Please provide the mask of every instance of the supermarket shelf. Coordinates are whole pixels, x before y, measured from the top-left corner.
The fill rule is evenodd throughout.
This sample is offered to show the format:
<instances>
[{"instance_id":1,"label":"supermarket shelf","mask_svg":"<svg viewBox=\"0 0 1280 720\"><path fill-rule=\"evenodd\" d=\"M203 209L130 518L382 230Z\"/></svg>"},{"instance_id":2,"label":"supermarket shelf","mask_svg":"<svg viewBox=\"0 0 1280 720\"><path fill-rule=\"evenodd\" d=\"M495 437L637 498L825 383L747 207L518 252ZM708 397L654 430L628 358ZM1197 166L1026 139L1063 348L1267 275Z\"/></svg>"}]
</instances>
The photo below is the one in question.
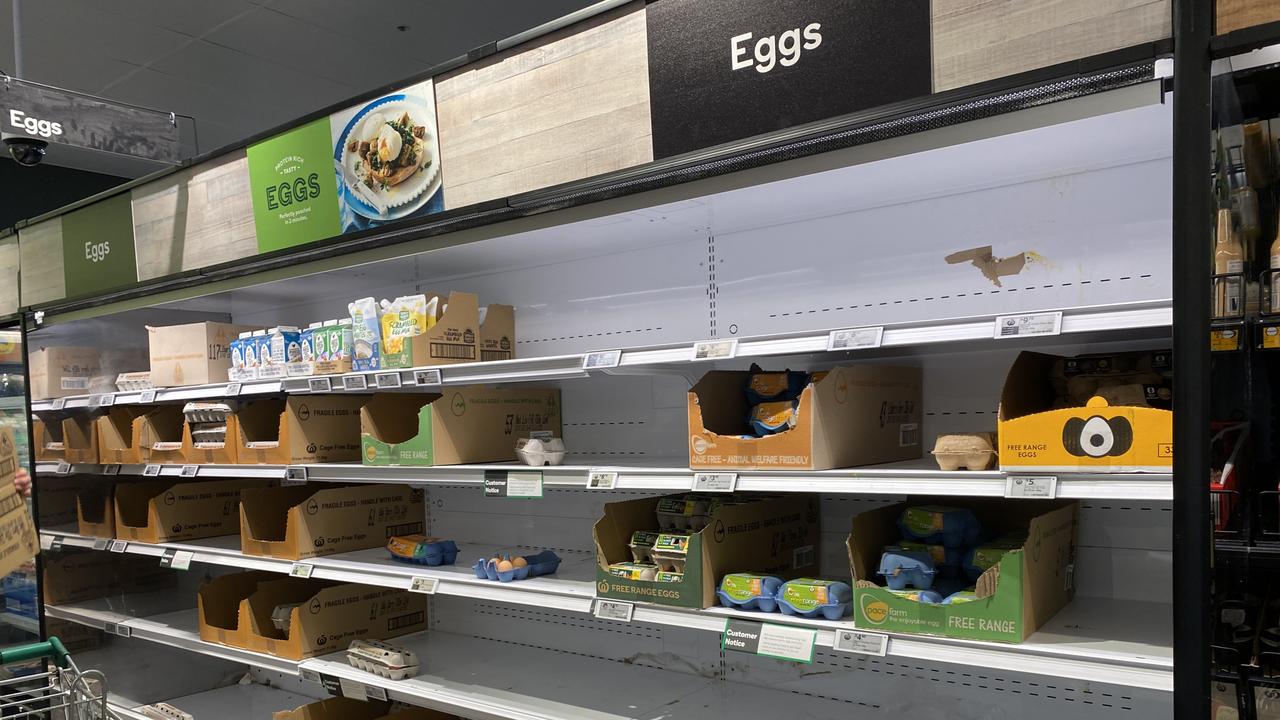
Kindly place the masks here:
<instances>
[{"instance_id":1,"label":"supermarket shelf","mask_svg":"<svg viewBox=\"0 0 1280 720\"><path fill-rule=\"evenodd\" d=\"M355 392L370 393L384 376L395 387L417 388L420 370L439 371L440 383L424 386L430 389L453 385L541 381L587 377L592 372L637 372L693 363L693 343L635 348L601 348L620 351L616 367L584 370L588 353L339 375L246 381L238 384L238 396L312 392L314 379L333 391L343 391L345 377L361 376ZM1062 312L1061 335L1074 342L1100 335L1123 332L1126 339L1135 331L1165 329L1172 325L1171 301L1102 307L1091 306L1065 309L1046 309L1041 312ZM940 319L934 321L884 326L880 349L889 349L964 342L997 342L997 316ZM829 332L738 338L736 353L737 358L828 354ZM160 403L227 397L228 383L155 390L155 402ZM120 392L62 398L63 408L98 407L107 395L117 404L140 404L142 392ZM55 401L43 400L32 403L33 411L53 410ZM838 359L865 349L836 351L831 355ZM1001 343L1018 342L1002 338Z\"/></svg>"},{"instance_id":2,"label":"supermarket shelf","mask_svg":"<svg viewBox=\"0 0 1280 720\"><path fill-rule=\"evenodd\" d=\"M40 632L39 623L38 619L12 612L0 612L0 624L8 625L28 633L39 636Z\"/></svg>"},{"instance_id":3,"label":"supermarket shelf","mask_svg":"<svg viewBox=\"0 0 1280 720\"><path fill-rule=\"evenodd\" d=\"M237 684L163 701L188 713L199 720L214 718L269 718L272 713L297 707L315 701L313 698L262 685L252 684ZM108 704L111 709L131 720L148 720L139 711L140 707L132 702L108 693Z\"/></svg>"},{"instance_id":4,"label":"supermarket shelf","mask_svg":"<svg viewBox=\"0 0 1280 720\"><path fill-rule=\"evenodd\" d=\"M1079 597L1021 645L966 641L892 633L888 648L888 655L1166 691L1172 690L1171 609L1167 604L1134 602ZM303 561L313 567L310 577L408 589L416 576L437 580L436 594L590 614L594 604L594 557L588 553L562 553L563 561L557 575L504 584L475 578L468 565L476 558L491 556L499 547L463 543L458 565L433 567L410 565L391 560L384 549L379 548ZM832 648L837 630L853 628L852 622L835 622L714 607L698 611L637 603L632 621L722 633L729 617L816 629L818 646ZM157 556L180 550L191 551L196 562L288 573L294 561L241 556L236 535L187 543L156 545L129 543L126 552ZM70 546L92 547L93 538L44 530L44 535Z\"/></svg>"},{"instance_id":5,"label":"supermarket shelf","mask_svg":"<svg viewBox=\"0 0 1280 720\"><path fill-rule=\"evenodd\" d=\"M1009 474L1001 471L941 471L928 457L918 460L857 468L820 471L738 471L737 490L763 492L804 492L842 494L1004 497ZM418 467L367 466L355 464L320 464L303 466L310 481L427 484L483 484L485 472L534 470L520 464L495 464ZM616 490L687 491L692 487L694 471L679 465L685 458L654 459L641 463L628 457L626 464L568 465L542 468L545 487L584 488L592 471L618 472ZM1058 474L1057 497L1084 500L1117 499L1163 501L1172 500L1172 474L1157 473L1109 474L1102 473ZM231 477L277 479L285 477L286 466L254 465L200 465L197 478ZM104 465L73 465L72 474L102 474ZM119 475L141 475L145 465L119 465ZM181 465L162 465L159 477L180 477ZM38 474L55 474L58 465L54 463L37 463Z\"/></svg>"}]
</instances>

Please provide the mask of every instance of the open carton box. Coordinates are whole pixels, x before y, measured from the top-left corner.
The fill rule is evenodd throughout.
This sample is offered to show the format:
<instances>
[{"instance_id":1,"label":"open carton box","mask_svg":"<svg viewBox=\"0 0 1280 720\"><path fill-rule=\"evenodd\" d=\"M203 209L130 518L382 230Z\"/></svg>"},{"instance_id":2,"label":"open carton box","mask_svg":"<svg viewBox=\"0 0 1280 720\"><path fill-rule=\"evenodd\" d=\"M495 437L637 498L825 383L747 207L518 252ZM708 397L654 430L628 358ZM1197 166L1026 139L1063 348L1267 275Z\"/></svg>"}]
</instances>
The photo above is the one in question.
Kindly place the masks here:
<instances>
[{"instance_id":1,"label":"open carton box","mask_svg":"<svg viewBox=\"0 0 1280 720\"><path fill-rule=\"evenodd\" d=\"M115 487L116 538L149 543L173 542L235 533L238 528L238 505L242 488L266 486L267 481L233 479L195 482L153 482L121 483Z\"/></svg>"},{"instance_id":2,"label":"open carton box","mask_svg":"<svg viewBox=\"0 0 1280 720\"><path fill-rule=\"evenodd\" d=\"M95 421L97 414L90 412L70 412L61 420L61 430L64 449L63 455L66 461L73 464L95 464L99 462L98 444Z\"/></svg>"},{"instance_id":3,"label":"open carton box","mask_svg":"<svg viewBox=\"0 0 1280 720\"><path fill-rule=\"evenodd\" d=\"M628 543L636 530L658 531L656 509L660 498L648 498L605 504L603 516L593 526L596 555L597 596L633 601L642 601L692 608L705 608L715 604L717 584L723 575L735 572L761 572L788 578L817 575L817 551L820 539L819 514L815 497L783 496L721 506L713 511L711 520L703 530L691 534L687 547L687 558L682 581L674 583L625 579L609 573L610 564L633 560Z\"/></svg>"},{"instance_id":4,"label":"open carton box","mask_svg":"<svg viewBox=\"0 0 1280 720\"><path fill-rule=\"evenodd\" d=\"M54 462L66 460L65 447L61 418L61 413L51 412L37 412L32 414L32 444L34 448L34 459L38 462Z\"/></svg>"},{"instance_id":5,"label":"open carton box","mask_svg":"<svg viewBox=\"0 0 1280 720\"><path fill-rule=\"evenodd\" d=\"M526 388L496 389L477 386L448 389L444 394L424 393L404 394L376 393L360 411L362 462L366 465L403 465L424 466L507 461L514 460L517 441L535 431L549 431L558 437L562 435L559 390Z\"/></svg>"},{"instance_id":6,"label":"open carton box","mask_svg":"<svg viewBox=\"0 0 1280 720\"><path fill-rule=\"evenodd\" d=\"M359 459L360 408L365 399L358 396L328 395L309 395L304 397L265 399L245 403L234 414L234 427L228 422L228 438L234 438L234 456L238 464L304 464L354 462Z\"/></svg>"},{"instance_id":7,"label":"open carton box","mask_svg":"<svg viewBox=\"0 0 1280 720\"><path fill-rule=\"evenodd\" d=\"M182 440L182 456L188 464L217 464L222 465L237 464L237 443L232 440L238 436L237 418L234 412L227 416L225 439L223 443L202 442L197 445L194 440L190 425L184 418Z\"/></svg>"},{"instance_id":8,"label":"open carton box","mask_svg":"<svg viewBox=\"0 0 1280 720\"><path fill-rule=\"evenodd\" d=\"M1155 378L1171 368L1171 354L1164 352L1124 353L1066 358L1034 352L1021 352L1009 370L1001 396L998 424L1000 468L1016 471L1069 472L1171 472L1173 448L1173 414L1170 410L1134 405L1110 405L1101 395L1090 398L1086 405L1062 408L1062 392L1054 387L1055 368L1076 367L1079 374L1100 367L1113 368L1116 376L1134 380L1134 388L1146 387L1145 393L1160 392L1141 380Z\"/></svg>"},{"instance_id":9,"label":"open carton box","mask_svg":"<svg viewBox=\"0 0 1280 720\"><path fill-rule=\"evenodd\" d=\"M177 587L177 577L175 572L159 566L154 559L142 556L100 552L91 550L77 551L64 550L57 553L46 554L42 567L42 576L40 586L45 603L53 605L81 602L120 593L147 592Z\"/></svg>"},{"instance_id":10,"label":"open carton box","mask_svg":"<svg viewBox=\"0 0 1280 720\"><path fill-rule=\"evenodd\" d=\"M822 379L805 387L800 396L794 428L762 438L743 438L738 436L751 433L748 418L751 409L743 391L753 371L710 371L688 392L689 463L693 469L784 469L823 470L919 458L921 454L920 433L922 376L919 368L862 364L834 368Z\"/></svg>"},{"instance_id":11,"label":"open carton box","mask_svg":"<svg viewBox=\"0 0 1280 720\"><path fill-rule=\"evenodd\" d=\"M861 629L946 636L953 638L1020 643L1072 600L1074 568L1077 503L1065 501L960 500L956 498L912 498L908 501L856 514L846 544L854 583L854 625ZM979 600L948 605L922 603L899 597L877 583L882 579L876 575L884 548L902 540L897 520L908 506L938 505L971 509L989 534L1028 529L1028 540L1022 549L1010 552L980 577L976 585Z\"/></svg>"},{"instance_id":12,"label":"open carton box","mask_svg":"<svg viewBox=\"0 0 1280 720\"><path fill-rule=\"evenodd\" d=\"M184 418L181 407L176 405L155 407L135 406L112 407L104 414L96 419L100 461L105 464L181 464L185 462L183 450Z\"/></svg>"},{"instance_id":13,"label":"open carton box","mask_svg":"<svg viewBox=\"0 0 1280 720\"><path fill-rule=\"evenodd\" d=\"M249 628L247 623L242 625L240 621L240 604L255 591L260 583L280 579L280 574L268 571L246 571L215 577L201 586L197 594L198 616L198 629L201 640L245 649L249 647Z\"/></svg>"},{"instance_id":14,"label":"open carton box","mask_svg":"<svg viewBox=\"0 0 1280 720\"><path fill-rule=\"evenodd\" d=\"M480 325L478 296L471 293L452 291L447 297L440 295L435 324L423 334L406 339L401 350L389 353L385 341L380 350L382 368L391 369L475 362L481 359L510 359L514 357L514 309L509 305L488 305L484 326ZM486 348L492 353L492 357L486 357ZM431 293L425 293L430 299Z\"/></svg>"},{"instance_id":15,"label":"open carton box","mask_svg":"<svg viewBox=\"0 0 1280 720\"><path fill-rule=\"evenodd\" d=\"M486 307L484 319L480 326L480 361L498 361L516 359L515 344L516 346L514 307L510 305L491 304Z\"/></svg>"},{"instance_id":16,"label":"open carton box","mask_svg":"<svg viewBox=\"0 0 1280 720\"><path fill-rule=\"evenodd\" d=\"M259 583L253 593L240 603L239 626L248 628L248 649L294 660L345 650L354 639L380 640L427 629L428 595L405 590L310 579L286 578ZM272 621L272 613L277 606L297 603L291 610L287 632L276 629Z\"/></svg>"},{"instance_id":17,"label":"open carton box","mask_svg":"<svg viewBox=\"0 0 1280 720\"><path fill-rule=\"evenodd\" d=\"M240 525L241 549L244 554L296 560L384 546L390 536L423 533L425 515L422 492L402 485L370 485L330 487L319 486L246 488L240 494Z\"/></svg>"},{"instance_id":18,"label":"open carton box","mask_svg":"<svg viewBox=\"0 0 1280 720\"><path fill-rule=\"evenodd\" d=\"M427 708L412 707L392 712L390 703L383 701L365 701L342 697L334 697L318 701L287 711L278 711L273 714L272 720L455 720L456 716Z\"/></svg>"},{"instance_id":19,"label":"open carton box","mask_svg":"<svg viewBox=\"0 0 1280 720\"><path fill-rule=\"evenodd\" d=\"M151 384L157 388L226 382L231 362L230 343L242 332L255 329L249 326L210 322L200 322L160 327L148 326Z\"/></svg>"},{"instance_id":20,"label":"open carton box","mask_svg":"<svg viewBox=\"0 0 1280 720\"><path fill-rule=\"evenodd\" d=\"M115 507L114 494L116 485L111 483L94 483L83 486L76 496L76 517L79 534L92 537L115 539Z\"/></svg>"}]
</instances>

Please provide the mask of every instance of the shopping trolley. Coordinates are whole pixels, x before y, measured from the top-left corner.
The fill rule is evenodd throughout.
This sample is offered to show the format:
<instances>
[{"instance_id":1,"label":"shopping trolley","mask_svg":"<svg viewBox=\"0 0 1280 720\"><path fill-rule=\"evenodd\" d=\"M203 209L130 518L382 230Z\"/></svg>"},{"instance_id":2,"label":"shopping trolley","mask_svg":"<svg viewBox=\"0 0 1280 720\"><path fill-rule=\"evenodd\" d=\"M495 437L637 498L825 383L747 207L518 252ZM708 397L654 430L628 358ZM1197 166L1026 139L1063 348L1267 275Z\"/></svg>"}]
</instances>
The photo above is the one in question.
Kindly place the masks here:
<instances>
[{"instance_id":1,"label":"shopping trolley","mask_svg":"<svg viewBox=\"0 0 1280 720\"><path fill-rule=\"evenodd\" d=\"M51 637L48 641L0 650L0 665L11 672L22 669L17 667L40 659L49 659L44 671L18 674L0 681L0 718L6 720L31 717L46 718L53 720L108 720L113 717L107 712L105 676L98 670L81 671L75 664L58 637Z\"/></svg>"}]
</instances>

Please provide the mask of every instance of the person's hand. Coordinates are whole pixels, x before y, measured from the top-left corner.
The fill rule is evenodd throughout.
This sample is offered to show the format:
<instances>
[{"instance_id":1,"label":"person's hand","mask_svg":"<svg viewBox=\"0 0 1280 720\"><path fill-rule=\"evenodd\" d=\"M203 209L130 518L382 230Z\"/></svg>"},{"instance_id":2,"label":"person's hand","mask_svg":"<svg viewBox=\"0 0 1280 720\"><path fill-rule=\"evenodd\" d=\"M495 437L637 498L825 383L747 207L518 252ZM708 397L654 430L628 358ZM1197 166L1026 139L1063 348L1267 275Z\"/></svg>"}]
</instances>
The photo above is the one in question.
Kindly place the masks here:
<instances>
[{"instance_id":1,"label":"person's hand","mask_svg":"<svg viewBox=\"0 0 1280 720\"><path fill-rule=\"evenodd\" d=\"M19 467L14 480L14 486L16 491L21 495L25 497L29 497L31 493L32 485L31 477L25 468Z\"/></svg>"}]
</instances>

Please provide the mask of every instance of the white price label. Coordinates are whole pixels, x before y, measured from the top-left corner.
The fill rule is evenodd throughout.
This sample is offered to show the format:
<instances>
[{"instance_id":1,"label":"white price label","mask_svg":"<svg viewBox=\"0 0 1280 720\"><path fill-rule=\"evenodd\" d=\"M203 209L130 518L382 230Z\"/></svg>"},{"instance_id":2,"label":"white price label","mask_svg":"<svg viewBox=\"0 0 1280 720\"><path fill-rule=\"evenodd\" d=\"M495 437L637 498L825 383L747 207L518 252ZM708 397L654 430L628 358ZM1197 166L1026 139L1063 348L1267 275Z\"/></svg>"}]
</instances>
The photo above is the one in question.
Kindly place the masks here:
<instances>
[{"instance_id":1,"label":"white price label","mask_svg":"<svg viewBox=\"0 0 1280 720\"><path fill-rule=\"evenodd\" d=\"M52 539L49 550L53 551L57 551L61 550L64 545L64 537L58 536Z\"/></svg>"},{"instance_id":2,"label":"white price label","mask_svg":"<svg viewBox=\"0 0 1280 720\"><path fill-rule=\"evenodd\" d=\"M199 465L184 465L180 467L179 477L188 478L192 478L197 476L199 471Z\"/></svg>"},{"instance_id":3,"label":"white price label","mask_svg":"<svg viewBox=\"0 0 1280 720\"><path fill-rule=\"evenodd\" d=\"M300 669L300 679L306 682L317 683L318 685L321 681L321 677L319 673L313 670L307 669Z\"/></svg>"},{"instance_id":4,"label":"white price label","mask_svg":"<svg viewBox=\"0 0 1280 720\"><path fill-rule=\"evenodd\" d=\"M111 553L122 553L126 552L129 543L127 541L118 539L112 541L109 548Z\"/></svg>"},{"instance_id":5,"label":"white price label","mask_svg":"<svg viewBox=\"0 0 1280 720\"><path fill-rule=\"evenodd\" d=\"M330 377L314 377L307 380L307 387L308 391L313 393L320 392L330 392L332 389Z\"/></svg>"},{"instance_id":6,"label":"white price label","mask_svg":"<svg viewBox=\"0 0 1280 720\"><path fill-rule=\"evenodd\" d=\"M57 411L63 410L65 408L66 398L59 398L52 400L51 409Z\"/></svg>"},{"instance_id":7,"label":"white price label","mask_svg":"<svg viewBox=\"0 0 1280 720\"><path fill-rule=\"evenodd\" d=\"M188 570L195 554L191 551L181 551L169 550L161 557L160 566L180 570Z\"/></svg>"},{"instance_id":8,"label":"white price label","mask_svg":"<svg viewBox=\"0 0 1280 720\"><path fill-rule=\"evenodd\" d=\"M52 536L41 534L40 539L40 546L42 550L51 550L54 540Z\"/></svg>"},{"instance_id":9,"label":"white price label","mask_svg":"<svg viewBox=\"0 0 1280 720\"><path fill-rule=\"evenodd\" d=\"M115 394L103 394L98 396L97 396L95 404L99 407L110 407L114 405L115 401Z\"/></svg>"},{"instance_id":10,"label":"white price label","mask_svg":"<svg viewBox=\"0 0 1280 720\"><path fill-rule=\"evenodd\" d=\"M613 490L616 487L619 473L615 471L601 471L593 470L589 472L587 483L587 489Z\"/></svg>"},{"instance_id":11,"label":"white price label","mask_svg":"<svg viewBox=\"0 0 1280 720\"><path fill-rule=\"evenodd\" d=\"M284 478L280 485L284 487L296 486L306 484L308 479L307 468L302 466L290 466L285 469Z\"/></svg>"},{"instance_id":12,"label":"white price label","mask_svg":"<svg viewBox=\"0 0 1280 720\"><path fill-rule=\"evenodd\" d=\"M384 701L388 699L386 690L383 688L375 686L366 686L365 691L366 697L371 700Z\"/></svg>"},{"instance_id":13,"label":"white price label","mask_svg":"<svg viewBox=\"0 0 1280 720\"><path fill-rule=\"evenodd\" d=\"M93 540L92 549L96 551L100 551L107 550L111 542L109 539L101 538Z\"/></svg>"},{"instance_id":14,"label":"white price label","mask_svg":"<svg viewBox=\"0 0 1280 720\"><path fill-rule=\"evenodd\" d=\"M1005 498L1016 498L1053 499L1056 497L1057 476L1009 476L1006 481Z\"/></svg>"},{"instance_id":15,"label":"white price label","mask_svg":"<svg viewBox=\"0 0 1280 720\"><path fill-rule=\"evenodd\" d=\"M1055 336L1061 333L1062 311L1002 316L997 317L994 326L994 339L1031 337L1042 336Z\"/></svg>"},{"instance_id":16,"label":"white price label","mask_svg":"<svg viewBox=\"0 0 1280 720\"><path fill-rule=\"evenodd\" d=\"M72 468L71 464L65 461L60 461L55 468L55 475L65 475L70 474Z\"/></svg>"},{"instance_id":17,"label":"white price label","mask_svg":"<svg viewBox=\"0 0 1280 720\"><path fill-rule=\"evenodd\" d=\"M627 623L631 622L634 612L634 604L629 602L597 598L593 608L593 615L599 619L623 622Z\"/></svg>"},{"instance_id":18,"label":"white price label","mask_svg":"<svg viewBox=\"0 0 1280 720\"><path fill-rule=\"evenodd\" d=\"M160 475L162 466L158 464L148 464L143 467L142 476L155 477Z\"/></svg>"},{"instance_id":19,"label":"white price label","mask_svg":"<svg viewBox=\"0 0 1280 720\"><path fill-rule=\"evenodd\" d=\"M399 372L388 372L375 374L375 384L378 389L397 389L401 387L401 377Z\"/></svg>"},{"instance_id":20,"label":"white price label","mask_svg":"<svg viewBox=\"0 0 1280 720\"><path fill-rule=\"evenodd\" d=\"M731 493L735 490L738 477L737 473L694 473L691 489L695 492L706 492Z\"/></svg>"},{"instance_id":21,"label":"white price label","mask_svg":"<svg viewBox=\"0 0 1280 720\"><path fill-rule=\"evenodd\" d=\"M387 694L384 688L373 686L368 686L353 680L343 678L339 678L339 684L340 690L343 696L347 698L364 701L370 700L387 701Z\"/></svg>"},{"instance_id":22,"label":"white price label","mask_svg":"<svg viewBox=\"0 0 1280 720\"><path fill-rule=\"evenodd\" d=\"M361 391L366 390L368 386L366 376L362 374L343 375L342 379L343 389L347 391Z\"/></svg>"},{"instance_id":23,"label":"white price label","mask_svg":"<svg viewBox=\"0 0 1280 720\"><path fill-rule=\"evenodd\" d=\"M105 476L118 476L120 473L121 465L117 464L111 464L103 466L102 474Z\"/></svg>"},{"instance_id":24,"label":"white price label","mask_svg":"<svg viewBox=\"0 0 1280 720\"><path fill-rule=\"evenodd\" d=\"M131 628L128 626L123 624L112 622L104 623L103 631L110 634L126 638L131 637Z\"/></svg>"},{"instance_id":25,"label":"white price label","mask_svg":"<svg viewBox=\"0 0 1280 720\"><path fill-rule=\"evenodd\" d=\"M587 353L583 356L583 370L601 369L618 367L620 363L622 352L621 350L610 350Z\"/></svg>"},{"instance_id":26,"label":"white price label","mask_svg":"<svg viewBox=\"0 0 1280 720\"><path fill-rule=\"evenodd\" d=\"M292 577L305 579L310 578L314 569L312 565L304 563L294 563L290 569L289 575Z\"/></svg>"},{"instance_id":27,"label":"white price label","mask_svg":"<svg viewBox=\"0 0 1280 720\"><path fill-rule=\"evenodd\" d=\"M692 348L692 361L708 361L732 359L736 356L737 346L737 338L733 339L703 341L694 344Z\"/></svg>"},{"instance_id":28,"label":"white price label","mask_svg":"<svg viewBox=\"0 0 1280 720\"><path fill-rule=\"evenodd\" d=\"M833 647L838 651L882 657L886 656L889 637L885 634L865 632L861 631L840 629L836 631Z\"/></svg>"},{"instance_id":29,"label":"white price label","mask_svg":"<svg viewBox=\"0 0 1280 720\"><path fill-rule=\"evenodd\" d=\"M827 345L827 351L833 351L872 348L878 348L882 346L884 330L883 326L834 330L829 333Z\"/></svg>"},{"instance_id":30,"label":"white price label","mask_svg":"<svg viewBox=\"0 0 1280 720\"><path fill-rule=\"evenodd\" d=\"M149 390L145 390L141 392L139 401L140 403L147 404L155 402L157 394L157 390L151 389Z\"/></svg>"},{"instance_id":31,"label":"white price label","mask_svg":"<svg viewBox=\"0 0 1280 720\"><path fill-rule=\"evenodd\" d=\"M760 631L757 651L758 655L796 662L812 663L817 630L770 624L764 624Z\"/></svg>"},{"instance_id":32,"label":"white price label","mask_svg":"<svg viewBox=\"0 0 1280 720\"><path fill-rule=\"evenodd\" d=\"M414 372L415 384L421 386L437 386L442 384L442 377L440 369L429 369L427 370L418 370Z\"/></svg>"},{"instance_id":33,"label":"white price label","mask_svg":"<svg viewBox=\"0 0 1280 720\"><path fill-rule=\"evenodd\" d=\"M409 590L410 592L426 594L435 594L440 581L436 578L417 576L412 578Z\"/></svg>"},{"instance_id":34,"label":"white price label","mask_svg":"<svg viewBox=\"0 0 1280 720\"><path fill-rule=\"evenodd\" d=\"M225 396L230 397L235 397L240 395L242 387L241 382L230 382L225 387Z\"/></svg>"}]
</instances>

